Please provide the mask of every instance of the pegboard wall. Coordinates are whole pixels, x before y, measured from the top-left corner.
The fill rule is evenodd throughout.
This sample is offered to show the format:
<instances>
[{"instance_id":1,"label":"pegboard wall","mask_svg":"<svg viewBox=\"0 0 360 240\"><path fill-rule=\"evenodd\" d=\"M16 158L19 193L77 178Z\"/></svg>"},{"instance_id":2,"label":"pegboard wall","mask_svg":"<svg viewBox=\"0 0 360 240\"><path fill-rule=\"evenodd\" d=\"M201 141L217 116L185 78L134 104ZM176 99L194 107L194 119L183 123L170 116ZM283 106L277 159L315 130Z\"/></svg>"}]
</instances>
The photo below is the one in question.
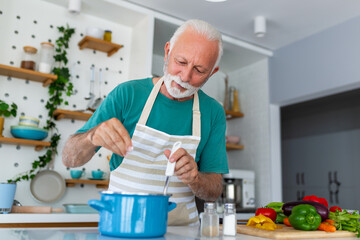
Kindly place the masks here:
<instances>
[{"instance_id":1,"label":"pegboard wall","mask_svg":"<svg viewBox=\"0 0 360 240\"><path fill-rule=\"evenodd\" d=\"M0 64L19 67L23 54L23 46L30 45L40 50L40 42L54 42L60 36L56 27L68 24L71 28L75 28L75 33L71 39L68 55L69 62L68 66L72 74L71 80L75 90L75 95L67 98L69 105L60 108L71 110L80 110L85 109L88 103L85 97L89 97L91 71L91 67L95 66L95 96L99 98L99 86L103 99L116 86L120 83L128 80L132 28L123 25L86 14L72 15L63 7L39 0L0 0L0 28L1 32L0 43ZM40 119L40 127L46 126L47 112L45 105L49 97L47 87L43 87L41 83L8 77L0 75L0 99L10 103L15 102L18 106L18 116L6 118L3 135L11 138L10 126L17 125L20 116L32 116ZM45 153L44 149L37 153L31 146L0 144L0 181L4 182L18 174L31 169L31 163ZM93 185L76 186L71 188L67 188L63 197L57 202L49 204L42 203L33 198L30 191L30 180L18 183L15 198L24 205L49 205L58 207L65 203L85 203L92 198L99 198L99 190ZM112 30L112 41L125 46L109 58L105 53L88 49L80 50L77 44L84 37L86 28L91 26ZM61 152L67 138L78 130L86 122L78 120L63 119L56 122L61 139L58 148L59 152L55 159L54 170L61 174L63 178L70 178L70 171L63 165ZM92 170L100 169L109 172L107 155L111 154L107 149L101 149L88 163L77 169L85 169L86 174L85 178L90 178ZM102 84L98 81L100 67L103 71ZM49 141L51 133L48 138L43 141Z\"/></svg>"}]
</instances>

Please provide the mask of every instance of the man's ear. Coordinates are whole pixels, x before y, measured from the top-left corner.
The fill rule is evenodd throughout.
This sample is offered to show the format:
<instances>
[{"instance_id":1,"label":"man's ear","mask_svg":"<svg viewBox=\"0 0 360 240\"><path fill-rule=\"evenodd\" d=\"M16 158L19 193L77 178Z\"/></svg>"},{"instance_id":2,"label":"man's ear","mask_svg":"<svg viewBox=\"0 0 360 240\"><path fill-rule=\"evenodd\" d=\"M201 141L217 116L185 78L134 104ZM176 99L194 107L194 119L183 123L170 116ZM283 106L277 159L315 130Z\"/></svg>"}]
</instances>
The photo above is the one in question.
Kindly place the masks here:
<instances>
[{"instance_id":1,"label":"man's ear","mask_svg":"<svg viewBox=\"0 0 360 240\"><path fill-rule=\"evenodd\" d=\"M219 70L219 66L217 66L213 71L210 76L210 77L214 74Z\"/></svg>"},{"instance_id":2,"label":"man's ear","mask_svg":"<svg viewBox=\"0 0 360 240\"><path fill-rule=\"evenodd\" d=\"M167 42L165 45L164 49L165 53L164 61L166 62L168 55L170 51L170 42Z\"/></svg>"}]
</instances>

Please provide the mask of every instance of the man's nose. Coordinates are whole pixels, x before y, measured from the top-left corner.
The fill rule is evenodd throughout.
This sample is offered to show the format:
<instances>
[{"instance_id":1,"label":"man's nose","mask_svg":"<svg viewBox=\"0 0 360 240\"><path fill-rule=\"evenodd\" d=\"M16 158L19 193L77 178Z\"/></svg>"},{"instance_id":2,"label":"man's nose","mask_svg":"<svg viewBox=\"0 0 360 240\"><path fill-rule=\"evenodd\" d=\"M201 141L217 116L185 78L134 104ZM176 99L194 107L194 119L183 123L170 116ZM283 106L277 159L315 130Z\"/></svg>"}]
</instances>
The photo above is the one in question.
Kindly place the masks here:
<instances>
[{"instance_id":1,"label":"man's nose","mask_svg":"<svg viewBox=\"0 0 360 240\"><path fill-rule=\"evenodd\" d=\"M191 68L184 68L183 70L182 68L181 80L184 82L189 82L191 78L191 72L192 74Z\"/></svg>"}]
</instances>

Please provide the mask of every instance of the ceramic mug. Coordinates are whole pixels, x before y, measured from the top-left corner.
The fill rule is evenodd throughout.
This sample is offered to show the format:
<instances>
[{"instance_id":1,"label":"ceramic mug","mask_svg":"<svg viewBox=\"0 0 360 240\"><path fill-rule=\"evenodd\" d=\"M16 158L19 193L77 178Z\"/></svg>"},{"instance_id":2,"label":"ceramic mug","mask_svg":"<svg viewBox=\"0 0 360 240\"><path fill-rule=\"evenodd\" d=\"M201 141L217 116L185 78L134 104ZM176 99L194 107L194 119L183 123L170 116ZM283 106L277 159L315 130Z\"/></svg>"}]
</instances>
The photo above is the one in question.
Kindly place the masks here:
<instances>
[{"instance_id":1,"label":"ceramic mug","mask_svg":"<svg viewBox=\"0 0 360 240\"><path fill-rule=\"evenodd\" d=\"M94 170L93 169L92 174L93 179L103 179L105 176L106 175L104 171L98 170Z\"/></svg>"},{"instance_id":2,"label":"ceramic mug","mask_svg":"<svg viewBox=\"0 0 360 240\"><path fill-rule=\"evenodd\" d=\"M85 171L79 170L71 170L70 173L72 178L74 179L78 179L84 176L85 176Z\"/></svg>"}]
</instances>

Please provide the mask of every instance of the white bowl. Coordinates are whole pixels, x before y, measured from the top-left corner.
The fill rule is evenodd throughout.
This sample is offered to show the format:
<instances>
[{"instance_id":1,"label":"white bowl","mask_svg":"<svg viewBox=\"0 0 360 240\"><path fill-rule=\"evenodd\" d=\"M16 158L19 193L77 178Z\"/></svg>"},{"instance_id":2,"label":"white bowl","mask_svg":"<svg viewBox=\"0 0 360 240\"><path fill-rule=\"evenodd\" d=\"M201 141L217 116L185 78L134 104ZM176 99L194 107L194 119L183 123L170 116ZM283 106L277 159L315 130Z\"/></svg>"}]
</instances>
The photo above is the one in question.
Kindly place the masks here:
<instances>
[{"instance_id":1,"label":"white bowl","mask_svg":"<svg viewBox=\"0 0 360 240\"><path fill-rule=\"evenodd\" d=\"M89 36L100 39L103 39L104 31L105 30L95 27L89 27L87 28L86 29L86 35Z\"/></svg>"}]
</instances>

